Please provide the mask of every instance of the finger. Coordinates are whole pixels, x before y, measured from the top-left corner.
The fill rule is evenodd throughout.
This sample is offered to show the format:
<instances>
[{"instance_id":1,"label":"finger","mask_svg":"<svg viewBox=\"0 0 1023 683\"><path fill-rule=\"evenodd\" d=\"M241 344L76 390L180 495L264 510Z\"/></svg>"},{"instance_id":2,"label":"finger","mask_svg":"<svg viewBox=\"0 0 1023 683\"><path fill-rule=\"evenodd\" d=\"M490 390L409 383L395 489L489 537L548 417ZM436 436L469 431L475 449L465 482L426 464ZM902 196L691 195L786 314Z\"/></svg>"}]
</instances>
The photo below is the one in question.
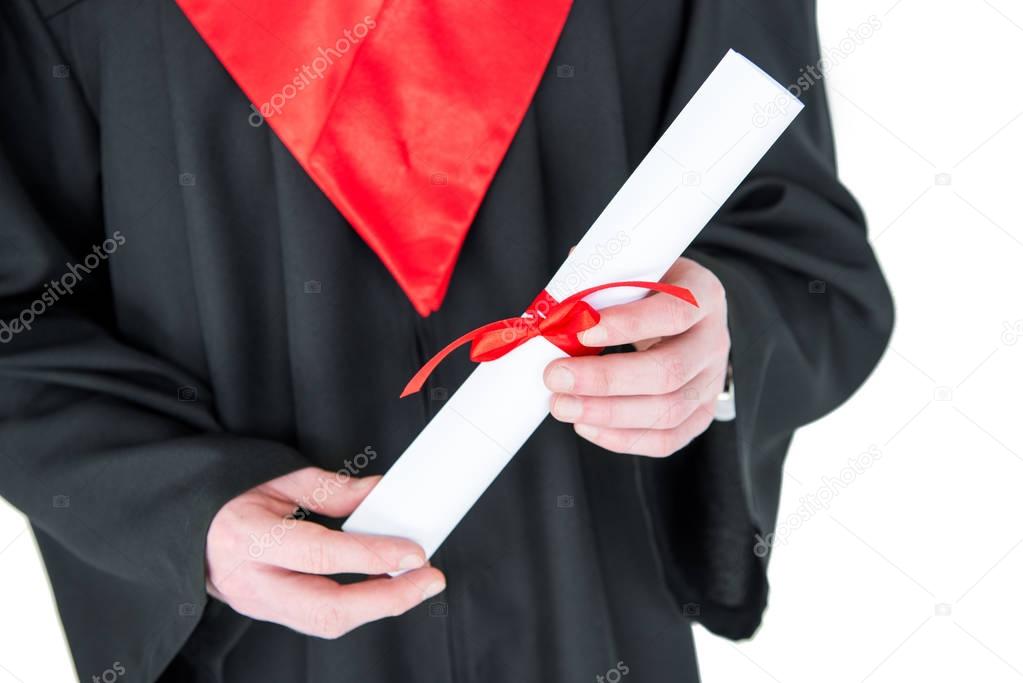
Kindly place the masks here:
<instances>
[{"instance_id":1,"label":"finger","mask_svg":"<svg viewBox=\"0 0 1023 683\"><path fill-rule=\"evenodd\" d=\"M713 421L713 411L710 404L701 404L693 414L679 426L671 429L627 429L605 428L582 424L575 424L575 431L583 438L607 450L618 453L658 457L666 457L681 449L706 430Z\"/></svg>"},{"instance_id":2,"label":"finger","mask_svg":"<svg viewBox=\"0 0 1023 683\"><path fill-rule=\"evenodd\" d=\"M294 573L280 570L253 573L246 591L251 597L238 599L235 609L253 618L278 623L305 634L323 638L336 638L366 623L386 617L399 615L445 589L444 575L435 568L423 568L394 578L375 578L353 584L342 585L328 578Z\"/></svg>"},{"instance_id":3,"label":"finger","mask_svg":"<svg viewBox=\"0 0 1023 683\"><path fill-rule=\"evenodd\" d=\"M716 332L713 325L698 325L687 333L664 341L646 350L600 356L588 356L555 360L545 369L544 382L551 392L590 396L613 396L658 395L676 391L690 381L715 358Z\"/></svg>"},{"instance_id":4,"label":"finger","mask_svg":"<svg viewBox=\"0 0 1023 683\"><path fill-rule=\"evenodd\" d=\"M269 481L266 486L278 496L300 507L326 516L341 517L351 514L379 481L382 477L376 476L358 478L350 476L344 471L336 472L314 467L308 467Z\"/></svg>"},{"instance_id":5,"label":"finger","mask_svg":"<svg viewBox=\"0 0 1023 683\"><path fill-rule=\"evenodd\" d=\"M718 372L706 369L679 390L663 395L599 397L576 396L568 394L556 394L551 397L551 414L560 421L606 428L658 429L668 429L679 426L695 412L699 406L716 397L718 391L712 386L714 377Z\"/></svg>"},{"instance_id":6,"label":"finger","mask_svg":"<svg viewBox=\"0 0 1023 683\"><path fill-rule=\"evenodd\" d=\"M683 257L679 259L666 274L662 281L680 284L689 289L699 303L698 307L666 294L660 293L654 294L634 303L601 310L601 322L595 327L580 333L579 338L583 344L591 346L606 346L638 342L678 334L688 329L704 318L717 311L725 303L725 294L722 284L713 273L696 262Z\"/></svg>"},{"instance_id":7,"label":"finger","mask_svg":"<svg viewBox=\"0 0 1023 683\"><path fill-rule=\"evenodd\" d=\"M425 551L411 540L394 537L343 532L330 529L316 523L298 520L285 520L270 529L268 540L260 544L261 551L255 559L260 562L303 573L328 575L342 573L355 573L373 575L418 568L426 563Z\"/></svg>"},{"instance_id":8,"label":"finger","mask_svg":"<svg viewBox=\"0 0 1023 683\"><path fill-rule=\"evenodd\" d=\"M599 347L626 344L653 338L672 336L685 332L707 315L709 311L704 306L704 300L697 295L698 307L665 293L657 293L632 303L607 308L600 311L600 323L580 333L578 337L583 345Z\"/></svg>"}]
</instances>

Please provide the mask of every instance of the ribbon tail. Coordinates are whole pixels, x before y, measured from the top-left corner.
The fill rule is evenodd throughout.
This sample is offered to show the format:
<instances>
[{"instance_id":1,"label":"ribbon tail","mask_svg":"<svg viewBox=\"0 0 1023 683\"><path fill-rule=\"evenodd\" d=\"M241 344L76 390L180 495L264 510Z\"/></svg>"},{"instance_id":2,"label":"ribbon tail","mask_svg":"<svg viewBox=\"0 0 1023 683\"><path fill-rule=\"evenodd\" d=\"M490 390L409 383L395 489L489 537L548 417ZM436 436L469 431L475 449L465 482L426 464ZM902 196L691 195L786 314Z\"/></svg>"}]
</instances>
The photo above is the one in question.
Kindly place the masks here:
<instances>
[{"instance_id":1,"label":"ribbon tail","mask_svg":"<svg viewBox=\"0 0 1023 683\"><path fill-rule=\"evenodd\" d=\"M631 287L655 291L673 296L694 306L699 307L697 300L689 289L675 285L643 281L621 281L596 286L583 290L566 298L561 304L569 304L582 299L596 292L612 288Z\"/></svg>"},{"instance_id":2,"label":"ribbon tail","mask_svg":"<svg viewBox=\"0 0 1023 683\"><path fill-rule=\"evenodd\" d=\"M472 342L480 336L491 331L508 326L509 320L502 320L486 324L464 334L447 345L437 353L418 370L405 387L400 396L402 398L420 391L428 377L445 358L462 345ZM509 319L513 321L518 319Z\"/></svg>"}]
</instances>

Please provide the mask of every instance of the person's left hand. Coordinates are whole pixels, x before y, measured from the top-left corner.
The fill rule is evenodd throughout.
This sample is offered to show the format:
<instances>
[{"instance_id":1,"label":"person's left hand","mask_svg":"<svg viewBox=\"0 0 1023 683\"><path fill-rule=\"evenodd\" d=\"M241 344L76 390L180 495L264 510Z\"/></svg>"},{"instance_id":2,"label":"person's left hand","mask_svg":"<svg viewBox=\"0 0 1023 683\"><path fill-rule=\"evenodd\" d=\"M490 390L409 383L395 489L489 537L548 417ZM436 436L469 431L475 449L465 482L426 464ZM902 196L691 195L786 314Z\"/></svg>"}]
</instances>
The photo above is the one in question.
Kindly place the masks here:
<instances>
[{"instance_id":1,"label":"person's left hand","mask_svg":"<svg viewBox=\"0 0 1023 683\"><path fill-rule=\"evenodd\" d=\"M699 308L664 293L656 293L637 302L602 310L600 324L578 335L582 344L597 347L634 344L636 352L562 359L550 363L544 373L544 383L552 391L551 412L556 419L574 424L578 435L606 449L621 453L661 457L674 453L705 431L713 420L715 402L725 383L730 346L724 287L713 273L690 259L680 257L661 281L691 289Z\"/></svg>"}]
</instances>

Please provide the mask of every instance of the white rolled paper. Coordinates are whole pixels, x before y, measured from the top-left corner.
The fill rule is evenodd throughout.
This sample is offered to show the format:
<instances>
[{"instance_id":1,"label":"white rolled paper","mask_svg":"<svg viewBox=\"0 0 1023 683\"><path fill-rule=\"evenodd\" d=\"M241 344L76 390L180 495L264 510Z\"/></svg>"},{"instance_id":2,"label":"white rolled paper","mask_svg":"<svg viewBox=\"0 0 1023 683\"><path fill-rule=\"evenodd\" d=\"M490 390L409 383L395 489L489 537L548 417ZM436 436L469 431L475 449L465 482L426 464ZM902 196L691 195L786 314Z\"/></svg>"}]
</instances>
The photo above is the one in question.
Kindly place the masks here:
<instances>
[{"instance_id":1,"label":"white rolled paper","mask_svg":"<svg viewBox=\"0 0 1023 683\"><path fill-rule=\"evenodd\" d=\"M551 280L546 290L558 301L589 287L616 281L658 281L704 227L802 109L802 103L746 58L730 50L594 223ZM548 414L550 396L541 379L547 363L567 355L542 337L535 337L498 360L481 363L417 437L343 526L344 531L397 536L414 540L431 556ZM647 289L619 288L591 294L586 300L597 309L634 301L648 294Z\"/></svg>"}]
</instances>

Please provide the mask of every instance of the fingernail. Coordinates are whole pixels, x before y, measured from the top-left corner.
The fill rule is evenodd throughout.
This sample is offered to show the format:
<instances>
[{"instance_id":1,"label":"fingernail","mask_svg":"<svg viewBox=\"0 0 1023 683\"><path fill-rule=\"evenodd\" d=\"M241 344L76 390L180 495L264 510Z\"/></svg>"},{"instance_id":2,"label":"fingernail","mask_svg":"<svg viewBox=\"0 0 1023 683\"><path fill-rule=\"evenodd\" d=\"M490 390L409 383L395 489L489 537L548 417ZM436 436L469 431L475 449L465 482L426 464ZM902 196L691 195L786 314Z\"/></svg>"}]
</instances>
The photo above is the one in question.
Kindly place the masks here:
<instances>
[{"instance_id":1,"label":"fingernail","mask_svg":"<svg viewBox=\"0 0 1023 683\"><path fill-rule=\"evenodd\" d=\"M546 384L549 389L554 392L567 392L571 391L574 385L574 376L572 372L563 365L556 365L547 373Z\"/></svg>"},{"instance_id":2,"label":"fingernail","mask_svg":"<svg viewBox=\"0 0 1023 683\"><path fill-rule=\"evenodd\" d=\"M399 562L399 568L403 570L415 569L420 567L425 563L422 557L414 554L410 554L401 558Z\"/></svg>"},{"instance_id":3,"label":"fingernail","mask_svg":"<svg viewBox=\"0 0 1023 683\"><path fill-rule=\"evenodd\" d=\"M424 599L427 599L436 596L444 590L446 586L444 582L440 581L430 584L424 591Z\"/></svg>"},{"instance_id":4,"label":"fingernail","mask_svg":"<svg viewBox=\"0 0 1023 683\"><path fill-rule=\"evenodd\" d=\"M581 416L583 408L581 400L574 396L570 395L559 395L554 402L553 410L555 417L567 421L572 421Z\"/></svg>"},{"instance_id":5,"label":"fingernail","mask_svg":"<svg viewBox=\"0 0 1023 683\"><path fill-rule=\"evenodd\" d=\"M596 437L599 431L597 428L589 425L581 424L576 424L574 426L575 432L584 438L591 439Z\"/></svg>"},{"instance_id":6,"label":"fingernail","mask_svg":"<svg viewBox=\"0 0 1023 683\"><path fill-rule=\"evenodd\" d=\"M376 477L366 477L362 478L355 478L352 480L351 487L356 490L362 490L368 488L374 484L379 479Z\"/></svg>"},{"instance_id":7,"label":"fingernail","mask_svg":"<svg viewBox=\"0 0 1023 683\"><path fill-rule=\"evenodd\" d=\"M582 332L578 335L579 341L586 346L601 346L605 345L608 338L608 334L605 327L598 325Z\"/></svg>"}]
</instances>

